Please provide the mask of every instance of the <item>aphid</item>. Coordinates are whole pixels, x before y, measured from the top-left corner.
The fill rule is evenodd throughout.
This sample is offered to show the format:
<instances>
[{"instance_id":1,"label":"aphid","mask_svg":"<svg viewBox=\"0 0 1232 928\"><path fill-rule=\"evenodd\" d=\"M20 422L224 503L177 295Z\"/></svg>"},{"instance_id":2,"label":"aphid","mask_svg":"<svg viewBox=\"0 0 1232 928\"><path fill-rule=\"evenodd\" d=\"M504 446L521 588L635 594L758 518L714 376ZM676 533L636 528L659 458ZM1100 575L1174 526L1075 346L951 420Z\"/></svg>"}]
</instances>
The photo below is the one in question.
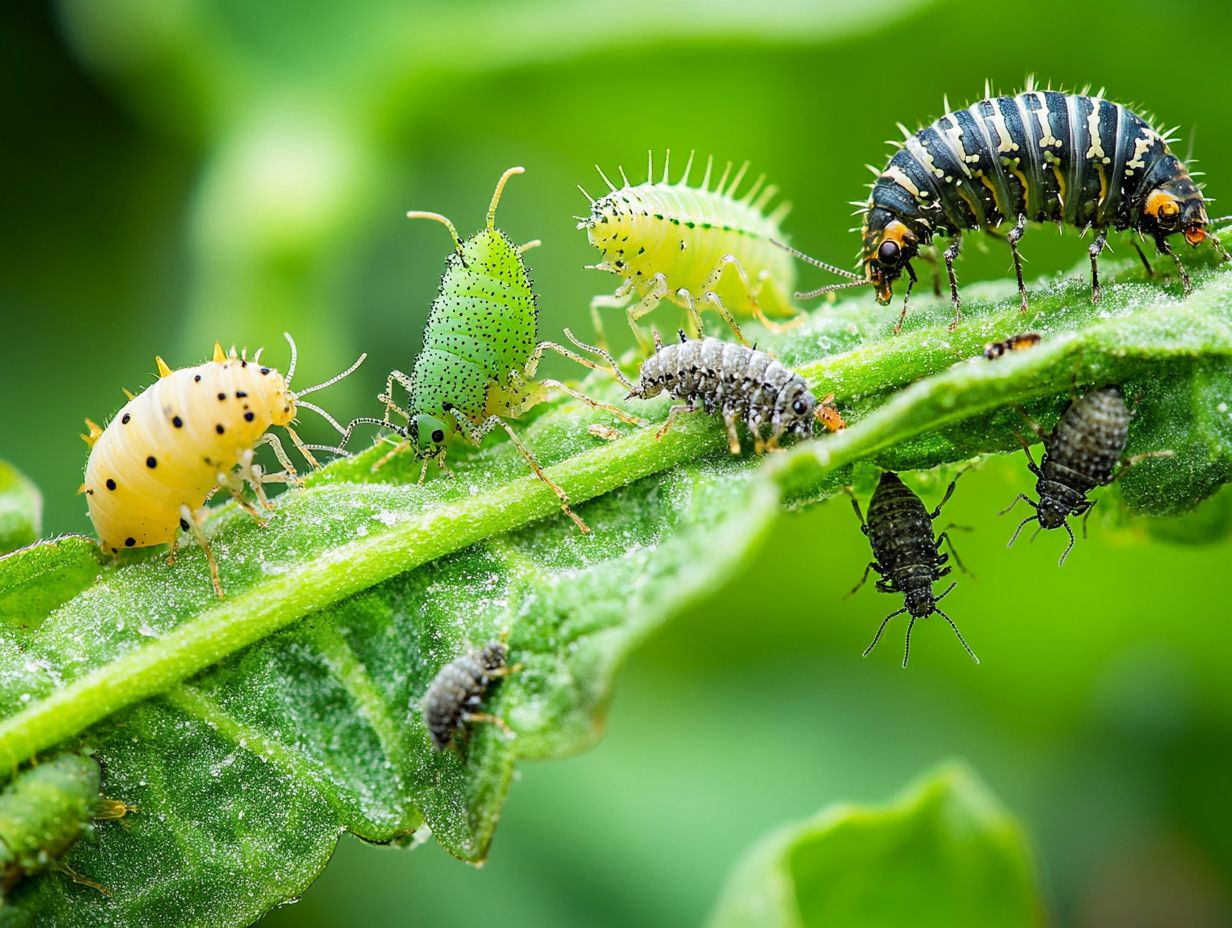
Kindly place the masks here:
<instances>
[{"instance_id":1,"label":"aphid","mask_svg":"<svg viewBox=\"0 0 1232 928\"><path fill-rule=\"evenodd\" d=\"M846 287L873 286L880 304L890 303L893 283L905 270L909 282L896 332L907 314L907 299L917 277L911 261L939 233L952 239L944 255L956 325L963 315L954 268L964 230L992 231L1010 223L1005 239L1011 249L1023 313L1029 304L1018 246L1029 222L1053 222L1096 233L1088 250L1092 276L1092 302L1100 301L1098 260L1110 231L1132 230L1153 240L1159 253L1173 257L1186 294L1192 289L1189 276L1167 239L1178 231L1192 247L1209 239L1226 261L1229 257L1211 232L1202 194L1184 165L1167 146L1175 140L1123 106L1095 96L1036 90L1030 87L1015 97L990 97L947 115L914 134L900 125L905 138L885 169L878 172L869 201L855 203L863 215L862 276L796 253L814 265L851 279L798 296L802 299ZM1149 271L1150 264L1133 241Z\"/></svg>"},{"instance_id":2,"label":"aphid","mask_svg":"<svg viewBox=\"0 0 1232 928\"><path fill-rule=\"evenodd\" d=\"M455 243L425 327L422 350L410 376L398 371L391 372L381 399L386 404L383 418L359 417L347 425L340 446L345 446L356 424L379 424L403 438L391 455L409 447L424 462L420 480L424 479L429 461L435 460L443 469L447 441L459 433L476 446L493 427L503 427L535 473L559 498L562 508L584 533L590 530L568 505L568 496L545 473L505 419L516 418L545 399L551 387L635 425L642 421L608 404L594 400L553 379L534 380L543 353L549 349L592 369L597 365L550 341L537 341L537 300L521 253L538 242L517 246L494 223L496 209L508 178L525 170L516 166L506 171L498 182L487 213L486 227L463 242L449 219L436 213L412 211L407 216L441 222ZM392 397L395 380L408 391L407 408L398 407ZM389 422L391 411L408 420L404 427Z\"/></svg>"},{"instance_id":3,"label":"aphid","mask_svg":"<svg viewBox=\"0 0 1232 928\"><path fill-rule=\"evenodd\" d=\"M306 390L292 391L290 385L297 359L291 336L291 363L286 378L260 361L260 352L250 361L232 351L229 357L216 342L211 362L173 371L160 357L156 359L160 379L129 401L104 429L87 418L88 434L81 436L91 448L82 487L102 549L115 554L121 549L170 544L174 561L179 530L190 531L206 553L216 594L223 595L217 566L201 525L206 501L219 489L226 489L247 512L260 521L260 511L242 497L245 486L251 486L261 509L273 509L262 487L266 483L295 481L296 470L270 426L281 426L312 467L318 466L309 449L340 450L305 445L291 427L299 407L316 411L341 432L333 417L302 397L333 384L352 373L364 361L364 354L343 373ZM255 450L263 443L270 446L285 471L271 475L254 461Z\"/></svg>"},{"instance_id":4,"label":"aphid","mask_svg":"<svg viewBox=\"0 0 1232 928\"><path fill-rule=\"evenodd\" d=\"M624 186L619 189L599 170L610 192L596 200L583 190L591 204L591 215L581 218L577 228L586 230L590 243L602 251L602 260L592 267L625 278L613 295L595 297L591 308L600 332L599 308L627 308L628 321L640 345L647 346L637 322L665 299L685 309L698 335L703 333L701 313L710 307L717 311L741 342L747 344L734 316L751 315L771 327L778 328L766 317L796 315L789 296L796 281L791 259L772 244L783 236L779 224L791 207L784 203L767 216L764 211L778 190L773 185L764 187L764 174L739 198L737 192L749 165L745 163L728 182L732 165L728 164L712 191L710 187L714 159L708 159L700 188L688 185L693 161L691 154L682 177L676 184L669 181L669 158L665 159L661 180L655 182L652 162L648 167L646 183L632 185L621 168Z\"/></svg>"},{"instance_id":5,"label":"aphid","mask_svg":"<svg viewBox=\"0 0 1232 928\"><path fill-rule=\"evenodd\" d=\"M984 346L983 355L989 360L994 360L1009 352L1030 348L1040 344L1041 336L1037 333L1021 333L999 342L989 343Z\"/></svg>"},{"instance_id":6,"label":"aphid","mask_svg":"<svg viewBox=\"0 0 1232 928\"><path fill-rule=\"evenodd\" d=\"M1149 457L1170 457L1174 453L1169 450L1147 452L1122 461L1121 457L1127 444L1130 416L1120 387L1108 386L1093 391L1070 403L1050 434L1044 432L1038 424L1028 418L1030 425L1044 442L1045 450L1041 465L1037 466L1026 442L1019 437L1028 459L1030 471L1037 476L1038 503L1021 493L1001 514L1006 513L1022 499L1037 511L1020 523L1009 542L1012 547L1024 526L1034 520L1043 529L1065 528L1070 540L1058 563L1062 565L1076 542L1067 520L1070 515L1084 515L1083 528L1086 534L1086 518L1095 503L1085 495L1095 488L1111 484L1129 467Z\"/></svg>"},{"instance_id":7,"label":"aphid","mask_svg":"<svg viewBox=\"0 0 1232 928\"><path fill-rule=\"evenodd\" d=\"M872 641L863 653L865 657L875 648L889 620L906 612L910 615L902 667L908 664L912 629L916 620L936 613L943 617L973 660L980 663L952 619L937 606L938 602L951 592L956 584L952 582L940 595L933 595L933 583L950 573L952 568L945 565L950 555L939 551L943 542L947 544L956 564L964 569L948 534L949 526L934 538L933 523L954 491L957 476L949 485L941 501L931 513L927 511L919 497L894 472L883 472L871 500L866 521L853 494L852 504L864 533L870 539L874 560L867 565L861 580L848 595L854 594L866 581L871 570L882 576L875 584L878 591L905 595L905 606L885 616Z\"/></svg>"},{"instance_id":8,"label":"aphid","mask_svg":"<svg viewBox=\"0 0 1232 928\"><path fill-rule=\"evenodd\" d=\"M424 717L435 749L442 750L449 746L457 733L465 729L468 724L482 722L494 723L508 735L510 730L499 716L479 711L488 692L499 679L521 670L521 664L507 665L508 654L506 645L500 641L493 640L482 648L462 655L442 667L430 684L423 700Z\"/></svg>"},{"instance_id":9,"label":"aphid","mask_svg":"<svg viewBox=\"0 0 1232 928\"><path fill-rule=\"evenodd\" d=\"M111 895L105 888L75 873L60 859L90 827L92 820L121 818L130 808L123 803L100 798L101 769L95 760L67 751L18 773L0 793L0 894L11 889L25 877L50 869L60 870L75 881Z\"/></svg>"},{"instance_id":10,"label":"aphid","mask_svg":"<svg viewBox=\"0 0 1232 928\"><path fill-rule=\"evenodd\" d=\"M743 419L754 438L756 452L776 448L782 437L791 434L810 438L814 419L832 430L843 426L841 417L833 407L818 403L804 379L763 351L708 337L693 340L680 330L680 343L664 345L655 333L655 351L642 365L637 383L629 381L606 350L579 342L567 328L564 332L575 345L604 358L617 378L630 391L627 398L649 399L663 392L682 402L671 407L667 420L655 436L661 439L681 412L693 412L700 406L707 414L722 413L732 454L739 454L742 449L735 422Z\"/></svg>"}]
</instances>

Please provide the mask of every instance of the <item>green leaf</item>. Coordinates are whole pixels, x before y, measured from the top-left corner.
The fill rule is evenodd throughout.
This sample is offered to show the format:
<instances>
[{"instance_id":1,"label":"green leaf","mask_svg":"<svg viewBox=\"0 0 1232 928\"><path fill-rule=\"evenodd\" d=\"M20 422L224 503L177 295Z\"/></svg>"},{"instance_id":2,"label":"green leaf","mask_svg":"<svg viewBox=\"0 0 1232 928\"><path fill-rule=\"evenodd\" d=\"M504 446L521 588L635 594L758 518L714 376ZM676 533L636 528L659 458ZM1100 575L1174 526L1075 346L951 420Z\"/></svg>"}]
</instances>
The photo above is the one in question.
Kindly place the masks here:
<instances>
[{"instance_id":1,"label":"green leaf","mask_svg":"<svg viewBox=\"0 0 1232 928\"><path fill-rule=\"evenodd\" d=\"M1021 403L1048 427L1078 384L1121 382L1137 409L1129 451L1171 448L1177 457L1145 462L1123 480L1126 503L1136 512L1169 513L1192 507L1226 480L1232 451L1219 411L1222 370L1232 352L1232 276L1198 267L1198 290L1182 302L1168 287L1112 271L1103 305L1091 308L1084 284L1067 281L1035 291L1030 320L1021 319L1012 285L991 288L1001 299L970 303L964 324L951 333L946 301L919 299L902 335L890 335L896 309L877 310L864 298L825 308L783 335L758 337L836 398L852 427L761 459L727 455L720 422L703 415L685 416L660 443L649 429L630 429L610 444L592 437L585 426L608 419L573 402L547 405L519 428L594 533L581 536L506 440L450 456L456 479L436 477L418 486L419 464L405 457L372 472L386 445L329 466L286 495L264 529L230 505L219 510L210 529L228 598L214 598L201 550L189 545L171 566L160 552L131 553L117 566L86 565L80 540L30 548L0 561L0 590L29 590L58 568L86 585L33 628L0 628L0 762L9 771L56 745L94 749L105 765L105 793L140 808L121 823L103 822L67 856L72 869L112 890L110 899L50 872L15 889L8 909L58 925L238 925L302 891L322 868L343 829L374 842L405 842L431 835L454 855L477 863L485 857L517 759L556 757L579 750L598 737L614 674L631 647L750 556L772 533L781 508L825 499L846 481L865 482L881 466L928 469L986 453L1017 452ZM464 650L506 633L519 672L501 682L488 704L517 735L480 725L461 752L433 752L417 706L434 673ZM983 343L1030 327L1044 333L1042 346L991 363L978 356ZM586 390L616 401L623 391L592 376ZM636 411L661 420L670 401L663 399Z\"/></svg>"},{"instance_id":2,"label":"green leaf","mask_svg":"<svg viewBox=\"0 0 1232 928\"><path fill-rule=\"evenodd\" d=\"M33 542L41 532L42 498L36 486L18 470L7 462L0 460L0 555Z\"/></svg>"},{"instance_id":3,"label":"green leaf","mask_svg":"<svg viewBox=\"0 0 1232 928\"><path fill-rule=\"evenodd\" d=\"M891 803L875 806L840 804L829 807L812 820L788 826L765 838L739 865L709 923L710 928L829 928L873 928L979 926L983 928L1028 928L1044 924L1031 853L1022 829L970 770L958 763L934 772Z\"/></svg>"}]
</instances>

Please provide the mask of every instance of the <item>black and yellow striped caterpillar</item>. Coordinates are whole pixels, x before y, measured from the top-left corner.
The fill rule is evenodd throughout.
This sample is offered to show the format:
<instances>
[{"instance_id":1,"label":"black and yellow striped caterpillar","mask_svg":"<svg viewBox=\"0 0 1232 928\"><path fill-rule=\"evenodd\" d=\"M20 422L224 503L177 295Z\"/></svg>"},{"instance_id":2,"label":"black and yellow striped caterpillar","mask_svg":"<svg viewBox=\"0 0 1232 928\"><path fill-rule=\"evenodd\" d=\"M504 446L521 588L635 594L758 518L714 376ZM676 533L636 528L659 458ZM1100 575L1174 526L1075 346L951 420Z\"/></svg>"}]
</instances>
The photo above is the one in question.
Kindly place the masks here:
<instances>
[{"instance_id":1,"label":"black and yellow striped caterpillar","mask_svg":"<svg viewBox=\"0 0 1232 928\"><path fill-rule=\"evenodd\" d=\"M1185 166L1167 146L1173 139L1124 106L1084 93L1070 94L1031 88L1014 97L990 95L964 109L948 113L914 134L900 125L905 138L885 169L878 172L869 201L855 203L863 214L862 276L791 251L810 263L851 279L798 296L804 298L846 287L872 285L882 306L891 302L893 284L905 271L908 282L899 328L907 311L907 299L917 278L911 259L939 233L952 239L943 254L957 323L962 314L954 265L965 229L991 231L1011 223L1006 239L1012 253L1023 312L1028 302L1018 247L1028 222L1053 222L1096 233L1088 249L1092 273L1092 302L1100 301L1098 260L1110 231L1132 230L1153 240L1160 253L1174 258L1186 294L1191 289L1189 276L1167 239L1178 231L1192 247L1208 239L1229 260L1217 238L1206 229L1210 223L1202 194Z\"/></svg>"}]
</instances>

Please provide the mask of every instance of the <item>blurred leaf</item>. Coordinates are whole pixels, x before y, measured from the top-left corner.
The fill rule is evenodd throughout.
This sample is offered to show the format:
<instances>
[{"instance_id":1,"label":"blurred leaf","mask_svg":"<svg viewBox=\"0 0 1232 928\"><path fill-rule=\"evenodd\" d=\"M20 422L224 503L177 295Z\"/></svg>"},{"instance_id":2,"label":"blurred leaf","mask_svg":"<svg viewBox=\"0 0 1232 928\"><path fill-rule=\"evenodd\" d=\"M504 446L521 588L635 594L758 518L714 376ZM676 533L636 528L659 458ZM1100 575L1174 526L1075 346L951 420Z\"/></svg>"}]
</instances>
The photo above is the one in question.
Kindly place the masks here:
<instances>
[{"instance_id":1,"label":"blurred leaf","mask_svg":"<svg viewBox=\"0 0 1232 928\"><path fill-rule=\"evenodd\" d=\"M34 632L11 632L0 651L0 759L8 770L58 743L94 748L106 766L105 791L143 811L70 852L72 868L114 891L110 901L50 873L14 892L12 905L59 925L231 925L243 923L308 886L344 828L372 842L404 842L423 824L455 856L479 862L487 852L517 757L561 757L596 738L615 670L629 649L694 596L743 563L772 529L781 504L825 499L863 462L925 468L997 451L1016 451L1020 402L1050 425L1076 384L1120 382L1140 407L1129 450L1167 446L1179 457L1142 464L1125 478L1126 499L1140 512L1170 512L1194 505L1226 477L1232 449L1216 417L1221 368L1232 351L1232 276L1198 268L1199 289L1182 302L1161 285L1113 284L1097 309L1080 281L1037 290L1030 323L1045 333L1042 346L992 363L978 356L983 342L1024 328L1011 284L998 302L971 302L964 324L951 333L946 301L920 299L902 336L889 334L896 309L874 310L864 298L824 309L785 334L760 339L837 398L853 427L763 459L730 457L716 418L686 415L661 443L648 428L602 444L586 431L604 415L569 402L544 407L522 427L525 437L595 531L582 537L506 441L451 457L457 476L417 486L418 463L404 456L373 474L381 446L312 474L306 490L288 492L264 530L229 506L218 511L212 531L228 599L214 599L200 549L187 547L173 567L157 551L129 557L54 611ZM505 632L521 672L503 681L490 700L518 737L481 726L461 753L431 751L417 707L436 670L461 652ZM32 576L28 556L0 561L0 589ZM620 388L592 377L589 391L617 400ZM662 417L670 401L663 398L638 410Z\"/></svg>"},{"instance_id":2,"label":"blurred leaf","mask_svg":"<svg viewBox=\"0 0 1232 928\"><path fill-rule=\"evenodd\" d=\"M898 928L909 923L914 928L973 926L984 928L1027 928L1044 924L1030 851L1021 827L966 767L955 763L932 774L891 803L880 806L835 805L823 811L815 819L781 829L756 846L739 866L709 922L710 928L829 928Z\"/></svg>"},{"instance_id":3,"label":"blurred leaf","mask_svg":"<svg viewBox=\"0 0 1232 928\"><path fill-rule=\"evenodd\" d=\"M42 510L42 496L36 486L18 470L6 461L0 460L0 555L33 542L41 532Z\"/></svg>"}]
</instances>

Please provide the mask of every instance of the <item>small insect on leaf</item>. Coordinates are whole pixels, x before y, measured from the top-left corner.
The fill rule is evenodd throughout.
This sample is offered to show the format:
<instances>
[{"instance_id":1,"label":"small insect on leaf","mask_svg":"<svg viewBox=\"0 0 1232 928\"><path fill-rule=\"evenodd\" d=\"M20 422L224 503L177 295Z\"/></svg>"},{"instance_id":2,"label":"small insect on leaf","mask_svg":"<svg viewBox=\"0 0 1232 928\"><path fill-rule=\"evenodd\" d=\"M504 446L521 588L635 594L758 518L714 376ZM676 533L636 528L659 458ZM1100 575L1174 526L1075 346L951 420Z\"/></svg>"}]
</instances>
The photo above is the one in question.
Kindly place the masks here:
<instances>
[{"instance_id":1,"label":"small insect on leaf","mask_svg":"<svg viewBox=\"0 0 1232 928\"><path fill-rule=\"evenodd\" d=\"M678 182L670 182L670 151L657 181L651 164L645 183L632 185L621 170L624 187L618 188L604 177L611 192L591 202L591 213L577 224L603 256L593 268L613 273L624 279L613 295L596 297L590 307L602 342L601 308L626 308L629 323L644 351L650 348L637 322L664 300L683 308L696 334L703 334L702 312L716 311L743 344L747 344L735 317L752 316L773 329L782 328L769 319L797 314L789 299L796 278L790 258L772 243L783 237L779 224L790 207L784 203L768 215L765 211L778 190L761 175L745 192L739 191L749 164L745 163L730 180L730 162L712 189L713 158L708 160L700 186L691 186L692 154Z\"/></svg>"},{"instance_id":2,"label":"small insect on leaf","mask_svg":"<svg viewBox=\"0 0 1232 928\"><path fill-rule=\"evenodd\" d=\"M1001 341L986 344L983 351L984 357L989 360L994 360L1012 351L1017 351L1031 348L1039 344L1042 338L1039 333L1022 333Z\"/></svg>"},{"instance_id":3,"label":"small insect on leaf","mask_svg":"<svg viewBox=\"0 0 1232 928\"><path fill-rule=\"evenodd\" d=\"M500 716L481 711L483 702L490 689L502 678L521 670L521 664L507 665L508 651L503 641L491 641L481 649L465 653L444 665L433 679L424 697L423 705L425 720L434 748L443 750L451 745L457 735L473 723L484 722L497 725L508 738L513 734Z\"/></svg>"}]
</instances>

